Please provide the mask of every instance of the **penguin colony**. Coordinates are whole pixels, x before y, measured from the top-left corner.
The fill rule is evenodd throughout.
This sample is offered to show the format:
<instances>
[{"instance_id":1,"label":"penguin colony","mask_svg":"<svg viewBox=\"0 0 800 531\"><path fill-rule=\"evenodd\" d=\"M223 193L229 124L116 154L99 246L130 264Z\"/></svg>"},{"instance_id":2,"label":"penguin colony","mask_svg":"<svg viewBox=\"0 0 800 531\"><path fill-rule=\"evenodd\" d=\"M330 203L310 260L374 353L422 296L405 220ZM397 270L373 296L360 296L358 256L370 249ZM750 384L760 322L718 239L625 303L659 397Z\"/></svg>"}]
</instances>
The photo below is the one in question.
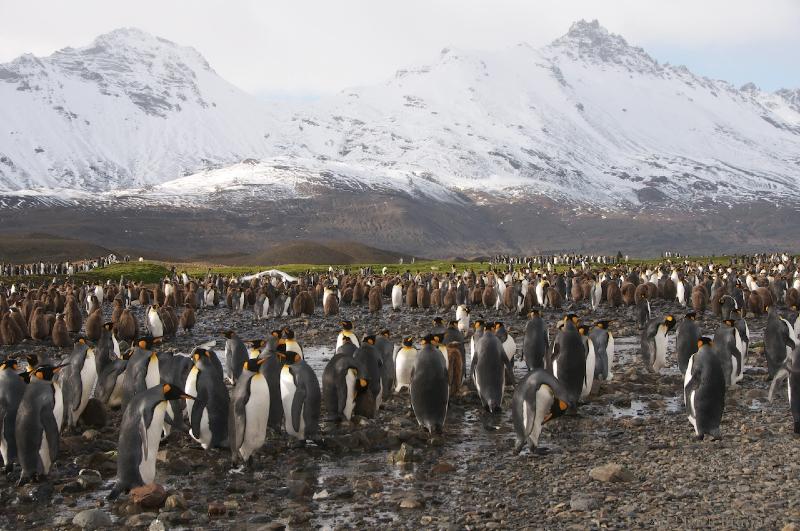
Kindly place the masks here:
<instances>
[{"instance_id":1,"label":"penguin colony","mask_svg":"<svg viewBox=\"0 0 800 531\"><path fill-rule=\"evenodd\" d=\"M121 411L116 483L110 498L155 481L158 448L171 431L186 432L202 449L226 449L235 467L252 467L254 455L266 442L268 430L285 433L296 445L326 445L320 417L349 424L358 417L378 418L382 403L397 393L408 393L417 424L430 435L446 433L448 404L456 397L474 392L489 415L510 406L515 439L512 450L540 453L539 439L546 424L590 401L595 379L613 383L615 364L614 321L591 318L600 307L629 307L640 329L640 356L643 369L657 374L674 360L684 377L681 394L690 426L697 439L722 437L725 397L744 379L750 340L747 317L767 314L764 344L771 399L786 379L794 433L800 434L800 271L787 256L728 269L699 263L664 264L651 268L574 266L565 273L530 270L404 275L307 275L292 283L266 276L245 282L213 275L201 280L182 274L151 287L127 281L93 285L55 282L39 287L16 285L0 287L0 339L4 345L39 341L72 351L62 360L29 354L24 360L6 356L0 364L0 452L7 475L18 477L18 484L46 479L58 458L59 436L66 430L75 430L90 398ZM213 341L181 354L160 350L178 333L189 334L204 308L224 305L231 312L252 312L255 320L319 314L335 320L341 305L367 305L371 313L380 311L385 298L394 312L427 310L441 314L421 337L394 337L389 329L358 331L357 322L342 320L333 355L319 378L305 360L301 340L290 326L265 332L264 338L240 338L234 330L221 331L225 354L218 356ZM525 315L527 319L516 340L502 321L502 315ZM650 302L657 300L674 302L682 312L656 315ZM709 310L719 322L715 330L701 330L697 318ZM514 378L513 365L519 359L529 372L521 379ZM138 322L132 308L144 307L144 322ZM111 307L111 321L103 322L103 306ZM668 335L675 334L675 352L669 352Z\"/></svg>"}]
</instances>

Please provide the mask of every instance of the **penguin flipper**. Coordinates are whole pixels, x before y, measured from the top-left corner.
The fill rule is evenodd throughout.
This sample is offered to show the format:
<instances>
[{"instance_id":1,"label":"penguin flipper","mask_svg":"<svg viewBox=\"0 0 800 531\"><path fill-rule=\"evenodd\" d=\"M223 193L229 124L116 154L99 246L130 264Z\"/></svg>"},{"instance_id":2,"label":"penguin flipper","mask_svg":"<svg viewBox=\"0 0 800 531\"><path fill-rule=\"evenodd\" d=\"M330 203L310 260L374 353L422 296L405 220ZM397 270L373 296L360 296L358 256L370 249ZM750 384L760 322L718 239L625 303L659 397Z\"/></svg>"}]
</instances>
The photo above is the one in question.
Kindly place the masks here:
<instances>
[{"instance_id":1,"label":"penguin flipper","mask_svg":"<svg viewBox=\"0 0 800 531\"><path fill-rule=\"evenodd\" d=\"M347 404L347 396L346 379L343 385L337 385L337 414L341 416L344 414L344 411Z\"/></svg>"},{"instance_id":2,"label":"penguin flipper","mask_svg":"<svg viewBox=\"0 0 800 531\"><path fill-rule=\"evenodd\" d=\"M52 412L52 407L44 406L41 413L41 420L44 432L47 438L48 448L51 461L55 461L58 453L59 443L59 429L55 417Z\"/></svg>"},{"instance_id":3,"label":"penguin flipper","mask_svg":"<svg viewBox=\"0 0 800 531\"><path fill-rule=\"evenodd\" d=\"M303 386L297 386L293 399L291 411L293 428L295 432L300 432L300 427L301 415L307 392Z\"/></svg>"},{"instance_id":4,"label":"penguin flipper","mask_svg":"<svg viewBox=\"0 0 800 531\"><path fill-rule=\"evenodd\" d=\"M229 441L232 452L237 456L239 448L243 443L246 431L247 422L246 405L250 398L250 386L248 381L242 397L239 397L231 402L232 408L232 412L230 416L229 427L229 437L233 437Z\"/></svg>"}]
</instances>

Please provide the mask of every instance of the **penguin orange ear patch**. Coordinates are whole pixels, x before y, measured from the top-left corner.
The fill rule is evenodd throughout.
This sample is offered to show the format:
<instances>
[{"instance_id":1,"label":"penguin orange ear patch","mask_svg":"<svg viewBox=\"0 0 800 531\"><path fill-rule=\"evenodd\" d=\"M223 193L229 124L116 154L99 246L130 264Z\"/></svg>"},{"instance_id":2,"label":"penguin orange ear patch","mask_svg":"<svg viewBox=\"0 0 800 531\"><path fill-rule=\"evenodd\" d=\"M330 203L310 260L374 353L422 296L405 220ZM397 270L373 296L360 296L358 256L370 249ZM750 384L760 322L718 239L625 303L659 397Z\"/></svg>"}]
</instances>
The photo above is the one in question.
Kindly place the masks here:
<instances>
[{"instance_id":1,"label":"penguin orange ear patch","mask_svg":"<svg viewBox=\"0 0 800 531\"><path fill-rule=\"evenodd\" d=\"M164 384L163 387L163 391L165 394L169 392L171 388L170 384Z\"/></svg>"}]
</instances>

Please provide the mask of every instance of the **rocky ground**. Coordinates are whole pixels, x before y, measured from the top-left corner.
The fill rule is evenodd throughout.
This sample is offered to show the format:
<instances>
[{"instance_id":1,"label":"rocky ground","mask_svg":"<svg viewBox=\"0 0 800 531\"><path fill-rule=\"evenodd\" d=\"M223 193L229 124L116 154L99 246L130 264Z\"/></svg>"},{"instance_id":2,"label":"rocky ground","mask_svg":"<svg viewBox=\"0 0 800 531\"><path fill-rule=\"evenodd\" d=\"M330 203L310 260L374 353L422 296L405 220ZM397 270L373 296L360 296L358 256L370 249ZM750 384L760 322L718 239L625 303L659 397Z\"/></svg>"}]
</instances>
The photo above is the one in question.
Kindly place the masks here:
<instances>
[{"instance_id":1,"label":"rocky ground","mask_svg":"<svg viewBox=\"0 0 800 531\"><path fill-rule=\"evenodd\" d=\"M582 306L577 309L585 320L613 318L612 331L618 339L613 381L598 383L589 399L575 414L547 424L540 442L548 451L514 456L508 389L503 412L493 416L482 412L474 392L452 400L444 435L431 439L417 427L406 393L392 398L374 420L360 419L350 425L323 424L326 446L291 447L283 434L273 434L256 458L253 472L232 473L228 452L203 450L186 433L174 433L161 444L156 481L167 491L144 493L138 504L129 496L112 503L104 501L114 482L120 411L110 411L106 426L63 434L57 468L47 483L19 488L0 478L0 528L66 528L76 525L107 525L164 529L197 528L300 529L323 528L558 529L615 528L789 528L800 523L800 462L797 458L799 440L793 435L785 386L774 403L768 404L761 336L766 319L748 319L752 337L745 380L727 395L721 440L697 442L683 410L681 376L674 365L657 375L647 374L638 358L638 339L631 308L593 312ZM192 346L220 336L221 329L235 328L243 338L259 337L288 322L296 331L310 364L320 373L334 350L338 319L318 317L256 323L251 313L235 314L220 308L200 311L194 334L175 337L164 348L187 352ZM386 308L379 317L370 317L365 307L344 307L342 315L355 321L358 333L387 327L396 335L421 334L430 327L435 311L405 311L396 315ZM502 317L521 347L522 319ZM4 351L9 353L44 349L53 354L64 355L45 345L25 344ZM654 303L654 314L672 311L680 317L684 310L665 303ZM709 335L717 323L708 313L700 322ZM545 312L550 325L564 312ZM516 362L516 376L524 375L524 364Z\"/></svg>"}]
</instances>

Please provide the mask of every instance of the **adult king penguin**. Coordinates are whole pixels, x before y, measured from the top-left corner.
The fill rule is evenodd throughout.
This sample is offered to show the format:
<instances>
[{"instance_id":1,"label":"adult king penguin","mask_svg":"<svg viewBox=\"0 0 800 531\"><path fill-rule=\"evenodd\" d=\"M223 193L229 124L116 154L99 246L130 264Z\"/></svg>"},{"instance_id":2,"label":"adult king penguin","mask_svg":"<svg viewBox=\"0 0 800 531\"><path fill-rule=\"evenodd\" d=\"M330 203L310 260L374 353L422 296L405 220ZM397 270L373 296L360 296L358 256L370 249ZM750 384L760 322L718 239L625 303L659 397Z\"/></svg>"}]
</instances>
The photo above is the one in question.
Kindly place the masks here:
<instances>
[{"instance_id":1,"label":"adult king penguin","mask_svg":"<svg viewBox=\"0 0 800 531\"><path fill-rule=\"evenodd\" d=\"M542 369L535 369L526 376L516 387L512 400L512 420L516 436L514 453L519 454L527 442L530 452L535 451L544 424L561 415L571 406L564 399L568 393L562 384L550 374Z\"/></svg>"},{"instance_id":2,"label":"adult king penguin","mask_svg":"<svg viewBox=\"0 0 800 531\"><path fill-rule=\"evenodd\" d=\"M702 440L706 434L716 439L720 437L720 426L725 404L726 380L724 372L718 357L713 350L713 343L708 337L701 337L698 341L698 351L690 358L684 380L684 399L688 417L698 439Z\"/></svg>"}]
</instances>

